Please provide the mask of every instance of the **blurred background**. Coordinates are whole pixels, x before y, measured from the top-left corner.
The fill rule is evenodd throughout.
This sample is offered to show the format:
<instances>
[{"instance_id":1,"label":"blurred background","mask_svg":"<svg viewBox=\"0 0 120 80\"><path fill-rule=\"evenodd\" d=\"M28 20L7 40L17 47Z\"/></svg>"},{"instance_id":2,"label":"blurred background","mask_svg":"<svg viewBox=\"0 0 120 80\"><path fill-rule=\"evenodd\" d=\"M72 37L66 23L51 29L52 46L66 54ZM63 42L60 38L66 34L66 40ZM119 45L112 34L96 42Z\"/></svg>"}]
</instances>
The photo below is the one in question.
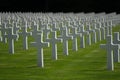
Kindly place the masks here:
<instances>
[{"instance_id":1,"label":"blurred background","mask_svg":"<svg viewBox=\"0 0 120 80\"><path fill-rule=\"evenodd\" d=\"M97 12L95 13L99 12L97 13L102 12L107 12L105 13L115 12L120 13L120 0L108 0L110 1L102 0L28 0L30 1L26 0L0 0L0 11L9 12L9 11L12 12L76 12L74 13L79 12L86 12L84 13L91 12Z\"/></svg>"}]
</instances>

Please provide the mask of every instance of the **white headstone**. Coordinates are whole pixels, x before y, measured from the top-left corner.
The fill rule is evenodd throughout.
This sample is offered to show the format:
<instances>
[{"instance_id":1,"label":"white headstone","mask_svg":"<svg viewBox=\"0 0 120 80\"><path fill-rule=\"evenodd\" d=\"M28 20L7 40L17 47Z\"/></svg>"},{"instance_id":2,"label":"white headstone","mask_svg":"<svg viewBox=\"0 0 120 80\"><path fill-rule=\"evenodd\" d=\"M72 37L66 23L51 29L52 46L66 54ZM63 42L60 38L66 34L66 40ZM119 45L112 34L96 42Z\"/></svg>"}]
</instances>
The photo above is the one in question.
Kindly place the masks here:
<instances>
[{"instance_id":1,"label":"white headstone","mask_svg":"<svg viewBox=\"0 0 120 80\"><path fill-rule=\"evenodd\" d=\"M6 28L7 30L6 25L7 24L3 23L1 25L1 30L0 28L1 32L1 40L3 43L7 43L7 38L5 37L6 33Z\"/></svg>"},{"instance_id":2,"label":"white headstone","mask_svg":"<svg viewBox=\"0 0 120 80\"><path fill-rule=\"evenodd\" d=\"M57 31L61 28L57 27L57 23L55 22L53 22L52 25L51 29L53 30L51 31Z\"/></svg>"},{"instance_id":3,"label":"white headstone","mask_svg":"<svg viewBox=\"0 0 120 80\"><path fill-rule=\"evenodd\" d=\"M31 34L31 32L27 32L27 26L23 26L25 27L21 27L22 31L23 32L19 32L19 35L21 35L23 39L23 48L26 50L28 50L28 36L32 35Z\"/></svg>"},{"instance_id":4,"label":"white headstone","mask_svg":"<svg viewBox=\"0 0 120 80\"><path fill-rule=\"evenodd\" d=\"M68 36L68 32L67 34L68 30L67 32L67 27L62 30L62 35L59 37L62 38L63 42L63 51L65 55L69 55L68 48L68 40L73 38L71 37L73 36Z\"/></svg>"},{"instance_id":5,"label":"white headstone","mask_svg":"<svg viewBox=\"0 0 120 80\"><path fill-rule=\"evenodd\" d=\"M104 40L105 38L105 28L103 27L100 28L101 32L101 40Z\"/></svg>"},{"instance_id":6,"label":"white headstone","mask_svg":"<svg viewBox=\"0 0 120 80\"><path fill-rule=\"evenodd\" d=\"M18 34L18 30L21 28L17 26L17 22L14 22L13 25L13 32L14 34Z\"/></svg>"},{"instance_id":7,"label":"white headstone","mask_svg":"<svg viewBox=\"0 0 120 80\"><path fill-rule=\"evenodd\" d=\"M120 45L114 44L113 44L112 40L112 36L110 35L106 37L106 39L107 43L105 44L101 44L100 46L101 48L105 48L107 51L107 66L108 70L112 70L113 71L114 70L113 57L113 50L117 48L118 50L119 46Z\"/></svg>"},{"instance_id":8,"label":"white headstone","mask_svg":"<svg viewBox=\"0 0 120 80\"><path fill-rule=\"evenodd\" d=\"M75 27L72 28L72 33L69 35L73 37L72 44L72 49L76 51L78 50L77 37L80 36L80 33L77 33L77 28Z\"/></svg>"},{"instance_id":9,"label":"white headstone","mask_svg":"<svg viewBox=\"0 0 120 80\"><path fill-rule=\"evenodd\" d=\"M114 62L120 62L120 56L119 49L117 48L115 48L114 53ZM120 43L119 32L114 32L113 44L118 44L120 47Z\"/></svg>"},{"instance_id":10,"label":"white headstone","mask_svg":"<svg viewBox=\"0 0 120 80\"><path fill-rule=\"evenodd\" d=\"M37 54L38 60L38 66L40 67L44 67L44 63L43 59L44 61L43 56L43 47L49 47L49 43L45 42L43 42L43 33L39 33L41 34L37 34L35 41L36 40L35 42L31 42L31 45L35 46L36 48L37 46L38 52L38 56Z\"/></svg>"},{"instance_id":11,"label":"white headstone","mask_svg":"<svg viewBox=\"0 0 120 80\"><path fill-rule=\"evenodd\" d=\"M32 26L33 29L31 30L32 34L32 38L33 37L36 39L37 34L43 33L41 32L43 31L39 30L39 26L36 24L35 24L33 25Z\"/></svg>"},{"instance_id":12,"label":"white headstone","mask_svg":"<svg viewBox=\"0 0 120 80\"><path fill-rule=\"evenodd\" d=\"M89 33L86 38L87 43L86 41L87 46L88 45L91 45L91 32L92 34L94 30L91 29L91 25L89 24L87 24L86 27L86 31L90 32ZM94 35L93 39L95 37Z\"/></svg>"},{"instance_id":13,"label":"white headstone","mask_svg":"<svg viewBox=\"0 0 120 80\"><path fill-rule=\"evenodd\" d=\"M92 29L94 29L96 33L95 34L97 33L97 36L96 43L98 39L98 41L101 41L101 34L100 27L99 23L95 23L94 26L94 28Z\"/></svg>"},{"instance_id":14,"label":"white headstone","mask_svg":"<svg viewBox=\"0 0 120 80\"><path fill-rule=\"evenodd\" d=\"M15 54L14 53L14 39L17 39L18 37L18 35L14 34L13 33L13 28L8 28L7 31L8 29L7 33L8 34L4 36L7 37L9 46L9 53Z\"/></svg>"},{"instance_id":15,"label":"white headstone","mask_svg":"<svg viewBox=\"0 0 120 80\"><path fill-rule=\"evenodd\" d=\"M46 40L48 42L50 42L50 44L52 47L52 59L57 60L57 42L62 42L62 39L58 38L57 37L56 31L52 31L51 34L51 38Z\"/></svg>"},{"instance_id":16,"label":"white headstone","mask_svg":"<svg viewBox=\"0 0 120 80\"><path fill-rule=\"evenodd\" d=\"M84 25L82 25L78 28L80 28L80 30L81 31L77 32L81 34L80 39L80 48L85 48L85 35L90 34L88 32L84 30Z\"/></svg>"},{"instance_id":17,"label":"white headstone","mask_svg":"<svg viewBox=\"0 0 120 80\"><path fill-rule=\"evenodd\" d=\"M46 24L45 26L44 24L43 33L45 39L49 39L49 35L51 30L49 26L49 24Z\"/></svg>"}]
</instances>

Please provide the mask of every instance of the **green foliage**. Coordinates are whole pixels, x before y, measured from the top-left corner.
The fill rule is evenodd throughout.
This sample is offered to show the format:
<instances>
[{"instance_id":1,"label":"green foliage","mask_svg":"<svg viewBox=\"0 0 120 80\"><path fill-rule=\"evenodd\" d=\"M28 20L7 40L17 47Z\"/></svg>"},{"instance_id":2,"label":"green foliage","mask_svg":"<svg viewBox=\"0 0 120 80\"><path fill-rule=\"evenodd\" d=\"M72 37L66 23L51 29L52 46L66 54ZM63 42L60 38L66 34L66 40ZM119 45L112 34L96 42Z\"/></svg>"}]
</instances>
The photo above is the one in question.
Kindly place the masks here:
<instances>
[{"instance_id":1,"label":"green foliage","mask_svg":"<svg viewBox=\"0 0 120 80\"><path fill-rule=\"evenodd\" d=\"M80 43L79 44L80 39L78 37L78 46L79 48L77 52L73 51L72 48L72 42L73 41L69 40L69 56L65 56L63 52L62 43L58 43L58 60L52 60L51 55L51 47L47 48L44 48L44 61L45 67L43 68L38 67L37 64L37 49L29 45L29 50L24 50L22 47L22 39L20 38L18 42L15 42L15 54L13 55L8 53L8 44L0 43L0 80L119 80L120 78L119 73L120 75L120 65L119 63L115 63L115 71L108 71L106 68L106 51L102 49L98 48L101 43L105 43L105 41L98 42L95 44L90 45L92 46L88 46L84 49L83 49L79 47ZM113 28L113 31L118 31L120 30L120 26ZM31 41L35 41L30 37L29 40L29 44Z\"/></svg>"}]
</instances>

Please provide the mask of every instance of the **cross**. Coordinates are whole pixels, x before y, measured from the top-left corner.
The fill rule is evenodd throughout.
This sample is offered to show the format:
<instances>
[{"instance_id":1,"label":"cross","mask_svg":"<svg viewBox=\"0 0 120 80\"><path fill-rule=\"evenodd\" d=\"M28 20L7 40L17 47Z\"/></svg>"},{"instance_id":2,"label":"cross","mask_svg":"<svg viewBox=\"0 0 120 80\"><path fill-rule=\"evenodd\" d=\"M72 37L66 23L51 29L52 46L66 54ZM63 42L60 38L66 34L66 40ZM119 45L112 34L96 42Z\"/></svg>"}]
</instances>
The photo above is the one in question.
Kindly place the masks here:
<instances>
[{"instance_id":1,"label":"cross","mask_svg":"<svg viewBox=\"0 0 120 80\"><path fill-rule=\"evenodd\" d=\"M7 40L5 36L6 35L6 31L7 27L6 29L6 23L2 23L1 26L0 31L1 29L1 40L3 43L7 43Z\"/></svg>"},{"instance_id":2,"label":"cross","mask_svg":"<svg viewBox=\"0 0 120 80\"><path fill-rule=\"evenodd\" d=\"M49 39L49 36L51 29L49 28L49 24L45 24L43 30L44 37L45 39Z\"/></svg>"},{"instance_id":3,"label":"cross","mask_svg":"<svg viewBox=\"0 0 120 80\"><path fill-rule=\"evenodd\" d=\"M108 25L108 21L106 21L105 31L106 33L105 32L107 38L107 35L111 35L112 33L112 26L110 26Z\"/></svg>"},{"instance_id":4,"label":"cross","mask_svg":"<svg viewBox=\"0 0 120 80\"><path fill-rule=\"evenodd\" d=\"M38 60L38 66L40 67L44 67L44 63L43 59L44 61L43 56L43 47L49 47L49 43L47 42L43 42L43 33L40 33L36 35L36 37L35 42L31 42L31 45L35 46L36 48L37 46L38 52L38 56L37 54Z\"/></svg>"},{"instance_id":5,"label":"cross","mask_svg":"<svg viewBox=\"0 0 120 80\"><path fill-rule=\"evenodd\" d=\"M14 22L13 25L13 32L14 34L18 34L18 30L21 29L17 26L17 22Z\"/></svg>"},{"instance_id":6,"label":"cross","mask_svg":"<svg viewBox=\"0 0 120 80\"><path fill-rule=\"evenodd\" d=\"M88 32L84 30L84 25L80 24L82 25L78 28L81 30L77 32L81 34L80 37L80 46L81 48L85 48L85 36L84 35L90 34Z\"/></svg>"},{"instance_id":7,"label":"cross","mask_svg":"<svg viewBox=\"0 0 120 80\"><path fill-rule=\"evenodd\" d=\"M62 39L58 38L57 39L57 35L56 31L52 31L51 34L51 39L46 39L47 42L50 42L50 44L52 47L52 59L57 60L57 42L62 42Z\"/></svg>"},{"instance_id":8,"label":"cross","mask_svg":"<svg viewBox=\"0 0 120 80\"><path fill-rule=\"evenodd\" d=\"M61 36L63 33L63 29L64 31L65 26L62 21L61 23L60 21L60 25L59 25ZM66 25L66 27L67 27L67 26Z\"/></svg>"},{"instance_id":9,"label":"cross","mask_svg":"<svg viewBox=\"0 0 120 80\"><path fill-rule=\"evenodd\" d=\"M119 45L115 44L112 43L112 35L108 35L106 38L107 43L106 44L102 44L101 43L100 48L105 48L107 51L107 66L108 70L112 70L113 72L114 68L113 57L113 51L114 49L118 49L119 51L118 47L119 49Z\"/></svg>"},{"instance_id":10,"label":"cross","mask_svg":"<svg viewBox=\"0 0 120 80\"><path fill-rule=\"evenodd\" d=\"M17 26L17 22L15 23L14 21L13 26L13 32L14 34L18 34L18 32L20 28L20 27Z\"/></svg>"},{"instance_id":11,"label":"cross","mask_svg":"<svg viewBox=\"0 0 120 80\"><path fill-rule=\"evenodd\" d=\"M101 41L101 34L100 27L99 23L94 23L93 28L95 31L96 32L98 33L97 40L95 41L99 40L97 41Z\"/></svg>"},{"instance_id":12,"label":"cross","mask_svg":"<svg viewBox=\"0 0 120 80\"><path fill-rule=\"evenodd\" d=\"M39 26L36 24L32 24L32 28L33 28L31 32L32 32L32 36L36 39L37 34L42 33L40 29L39 31Z\"/></svg>"},{"instance_id":13,"label":"cross","mask_svg":"<svg viewBox=\"0 0 120 80\"><path fill-rule=\"evenodd\" d=\"M69 55L68 50L68 41L69 39L73 39L73 37L72 36L68 36L68 34L67 27L64 27L62 31L62 35L58 38L62 38L63 42L63 53L64 51L65 55Z\"/></svg>"},{"instance_id":14,"label":"cross","mask_svg":"<svg viewBox=\"0 0 120 80\"><path fill-rule=\"evenodd\" d=\"M120 43L119 32L114 32L113 44L118 44L120 47ZM114 54L114 62L120 62L119 54L119 50L116 48L115 47Z\"/></svg>"},{"instance_id":15,"label":"cross","mask_svg":"<svg viewBox=\"0 0 120 80\"><path fill-rule=\"evenodd\" d=\"M105 38L105 28L103 27L101 22L98 24L100 24L101 36L101 40L104 40Z\"/></svg>"},{"instance_id":16,"label":"cross","mask_svg":"<svg viewBox=\"0 0 120 80\"><path fill-rule=\"evenodd\" d=\"M19 35L21 35L23 39L23 48L26 50L28 50L28 36L32 35L31 34L31 32L27 32L27 25L23 26L25 27L21 27L22 31L23 32L19 32Z\"/></svg>"},{"instance_id":17,"label":"cross","mask_svg":"<svg viewBox=\"0 0 120 80\"><path fill-rule=\"evenodd\" d=\"M77 32L77 28L75 27L72 28L72 33L69 35L73 37L72 44L73 45L72 48L73 50L77 51L78 49L77 41L77 37L81 35L78 33Z\"/></svg>"},{"instance_id":18,"label":"cross","mask_svg":"<svg viewBox=\"0 0 120 80\"><path fill-rule=\"evenodd\" d=\"M52 23L52 29L51 27L52 31L56 31L59 30L59 27L57 27L57 23L55 22Z\"/></svg>"},{"instance_id":19,"label":"cross","mask_svg":"<svg viewBox=\"0 0 120 80\"><path fill-rule=\"evenodd\" d=\"M112 35L112 26L113 28L112 20L108 20L109 31L109 35Z\"/></svg>"},{"instance_id":20,"label":"cross","mask_svg":"<svg viewBox=\"0 0 120 80\"><path fill-rule=\"evenodd\" d=\"M18 35L14 34L13 33L13 28L8 28L7 31L7 35L4 36L7 37L9 46L9 53L15 54L14 53L14 39L17 39L18 37Z\"/></svg>"},{"instance_id":21,"label":"cross","mask_svg":"<svg viewBox=\"0 0 120 80\"><path fill-rule=\"evenodd\" d=\"M87 41L86 44L91 45L91 34L90 33L91 33L95 34L93 36L94 43L96 40L96 36L94 30L91 29L91 27L90 23L88 24L86 24L86 31L90 32L89 33L87 36L86 41Z\"/></svg>"}]
</instances>

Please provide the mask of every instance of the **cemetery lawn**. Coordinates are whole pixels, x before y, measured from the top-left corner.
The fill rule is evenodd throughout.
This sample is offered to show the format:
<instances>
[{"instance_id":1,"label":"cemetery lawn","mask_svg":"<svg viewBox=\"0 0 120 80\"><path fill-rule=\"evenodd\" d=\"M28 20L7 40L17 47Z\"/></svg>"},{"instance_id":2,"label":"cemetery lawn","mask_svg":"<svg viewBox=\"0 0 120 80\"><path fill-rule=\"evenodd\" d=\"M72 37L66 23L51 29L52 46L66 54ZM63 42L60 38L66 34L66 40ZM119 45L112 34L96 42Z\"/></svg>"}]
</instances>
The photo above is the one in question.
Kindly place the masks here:
<instances>
[{"instance_id":1,"label":"cemetery lawn","mask_svg":"<svg viewBox=\"0 0 120 80\"><path fill-rule=\"evenodd\" d=\"M23 50L22 45L22 39L20 38L18 42L15 42L15 54L13 55L8 53L8 44L5 44L0 42L0 80L120 80L120 63L115 63L115 70L113 71L108 71L106 65L106 52L104 49L100 49L99 45L102 43L105 43L105 41L98 42L95 44L90 45L92 46L88 46L84 49L80 48L79 45L79 37L78 40L78 46L79 48L77 52L73 51L72 48L72 44L70 39L69 44L69 55L67 56L63 55L62 43L58 43L58 60L55 60L57 61L51 59L51 47L49 48L44 48L44 61L45 67L43 68L38 67L37 64L37 49L34 47L32 47L29 45L29 50ZM120 26L113 28L113 31L118 31L120 30ZM29 39L29 43L32 41L34 41L33 38L30 37Z\"/></svg>"}]
</instances>

